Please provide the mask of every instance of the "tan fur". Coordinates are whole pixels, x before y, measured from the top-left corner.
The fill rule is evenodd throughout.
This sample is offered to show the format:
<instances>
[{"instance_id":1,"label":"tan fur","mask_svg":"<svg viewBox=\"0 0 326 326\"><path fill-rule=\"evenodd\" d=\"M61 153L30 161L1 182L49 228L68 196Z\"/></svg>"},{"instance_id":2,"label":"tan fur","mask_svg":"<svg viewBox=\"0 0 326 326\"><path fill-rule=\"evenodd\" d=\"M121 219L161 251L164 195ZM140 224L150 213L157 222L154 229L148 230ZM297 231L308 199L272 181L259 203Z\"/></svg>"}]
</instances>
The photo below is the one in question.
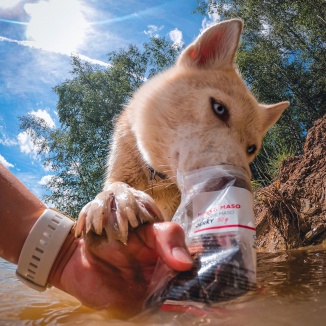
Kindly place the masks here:
<instances>
[{"instance_id":1,"label":"tan fur","mask_svg":"<svg viewBox=\"0 0 326 326\"><path fill-rule=\"evenodd\" d=\"M174 67L146 82L136 93L121 115L116 125L111 148L104 190L94 201L86 205L80 214L77 230L78 236L86 226L86 232L94 231L100 235L104 228L108 236L119 239L123 242L127 242L128 225L134 227L138 225L135 221L171 220L178 205L180 196L176 178L177 170L183 172L219 164L229 164L242 167L249 172L249 165L260 148L264 134L278 119L289 103L283 102L270 106L259 104L247 88L238 72L234 63L234 58L242 29L242 20L235 19L220 23L208 29L192 44L183 51ZM229 118L224 122L212 109L211 98L215 99L227 108ZM163 180L157 176L157 181L150 181L148 166L166 175L169 179ZM255 155L248 155L247 148L254 144L257 148ZM155 203L147 196L151 195ZM156 204L162 213L158 213Z\"/></svg>"}]
</instances>

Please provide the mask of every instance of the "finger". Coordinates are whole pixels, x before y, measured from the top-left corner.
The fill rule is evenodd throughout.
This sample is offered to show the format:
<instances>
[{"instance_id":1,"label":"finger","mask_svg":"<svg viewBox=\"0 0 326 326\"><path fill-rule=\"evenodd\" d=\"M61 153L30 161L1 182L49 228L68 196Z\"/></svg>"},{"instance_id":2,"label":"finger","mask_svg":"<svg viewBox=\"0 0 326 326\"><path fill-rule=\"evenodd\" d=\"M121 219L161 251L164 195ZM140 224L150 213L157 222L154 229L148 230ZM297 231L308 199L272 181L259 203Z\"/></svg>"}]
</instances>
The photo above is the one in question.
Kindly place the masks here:
<instances>
[{"instance_id":1,"label":"finger","mask_svg":"<svg viewBox=\"0 0 326 326\"><path fill-rule=\"evenodd\" d=\"M165 222L161 223L157 223L143 226L137 230L138 234L149 248L156 250L161 259L171 268L178 271L182 271L187 270L191 268L193 263L187 247L185 243L185 235L183 230L178 224L171 222Z\"/></svg>"}]
</instances>

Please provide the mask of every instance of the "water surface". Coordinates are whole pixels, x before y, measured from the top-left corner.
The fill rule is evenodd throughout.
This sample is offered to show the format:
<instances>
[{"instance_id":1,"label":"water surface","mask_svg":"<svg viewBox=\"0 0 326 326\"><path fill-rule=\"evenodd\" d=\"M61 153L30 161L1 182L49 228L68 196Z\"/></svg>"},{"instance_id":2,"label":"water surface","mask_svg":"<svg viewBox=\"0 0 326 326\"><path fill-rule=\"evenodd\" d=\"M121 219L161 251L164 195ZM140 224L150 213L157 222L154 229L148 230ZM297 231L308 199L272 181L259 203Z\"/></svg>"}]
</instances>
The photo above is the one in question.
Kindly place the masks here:
<instances>
[{"instance_id":1,"label":"water surface","mask_svg":"<svg viewBox=\"0 0 326 326\"><path fill-rule=\"evenodd\" d=\"M316 247L312 247L301 250L273 253L258 253L258 289L254 293L246 295L232 302L227 302L214 306L214 311L190 311L186 313L180 313L161 311L153 313L145 313L124 322L111 319L106 310L96 311L81 305L77 300L59 290L52 288L43 293L39 293L29 288L15 278L15 266L5 261L0 259L0 325L129 325L221 325L225 326L234 325L266 326L273 325L291 325L295 326L306 325L326 326L326 244Z\"/></svg>"}]
</instances>

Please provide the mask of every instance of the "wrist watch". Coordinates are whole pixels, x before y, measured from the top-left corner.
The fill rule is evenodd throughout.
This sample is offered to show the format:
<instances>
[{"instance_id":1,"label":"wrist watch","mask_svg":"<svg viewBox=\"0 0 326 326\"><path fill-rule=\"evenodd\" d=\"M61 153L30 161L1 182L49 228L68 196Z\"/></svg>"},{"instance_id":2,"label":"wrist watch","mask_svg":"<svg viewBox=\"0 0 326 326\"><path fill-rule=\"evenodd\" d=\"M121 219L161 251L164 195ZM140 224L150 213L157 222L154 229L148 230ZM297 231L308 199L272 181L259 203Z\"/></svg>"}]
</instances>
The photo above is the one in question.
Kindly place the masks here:
<instances>
[{"instance_id":1,"label":"wrist watch","mask_svg":"<svg viewBox=\"0 0 326 326\"><path fill-rule=\"evenodd\" d=\"M48 279L51 269L60 250L72 227L75 223L75 220L54 209L46 209L36 222L30 231L24 244L18 260L18 267L16 271L17 277L24 283L30 287L38 291L45 291L48 286Z\"/></svg>"}]
</instances>

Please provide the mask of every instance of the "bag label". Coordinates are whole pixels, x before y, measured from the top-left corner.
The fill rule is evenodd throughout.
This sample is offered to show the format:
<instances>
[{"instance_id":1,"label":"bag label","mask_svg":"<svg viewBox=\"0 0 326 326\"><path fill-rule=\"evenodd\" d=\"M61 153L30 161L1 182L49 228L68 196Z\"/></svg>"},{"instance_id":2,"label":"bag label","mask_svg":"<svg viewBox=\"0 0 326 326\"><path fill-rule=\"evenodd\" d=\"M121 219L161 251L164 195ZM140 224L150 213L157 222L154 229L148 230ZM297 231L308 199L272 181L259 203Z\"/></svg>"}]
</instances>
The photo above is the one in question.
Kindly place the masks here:
<instances>
[{"instance_id":1,"label":"bag label","mask_svg":"<svg viewBox=\"0 0 326 326\"><path fill-rule=\"evenodd\" d=\"M193 218L192 225L189 236L192 237L209 233L219 233L233 231L237 231L240 229L244 229L255 232L255 222L253 210L253 196L247 189L231 186L227 191L223 190L211 192L204 192L195 195L193 199Z\"/></svg>"}]
</instances>

